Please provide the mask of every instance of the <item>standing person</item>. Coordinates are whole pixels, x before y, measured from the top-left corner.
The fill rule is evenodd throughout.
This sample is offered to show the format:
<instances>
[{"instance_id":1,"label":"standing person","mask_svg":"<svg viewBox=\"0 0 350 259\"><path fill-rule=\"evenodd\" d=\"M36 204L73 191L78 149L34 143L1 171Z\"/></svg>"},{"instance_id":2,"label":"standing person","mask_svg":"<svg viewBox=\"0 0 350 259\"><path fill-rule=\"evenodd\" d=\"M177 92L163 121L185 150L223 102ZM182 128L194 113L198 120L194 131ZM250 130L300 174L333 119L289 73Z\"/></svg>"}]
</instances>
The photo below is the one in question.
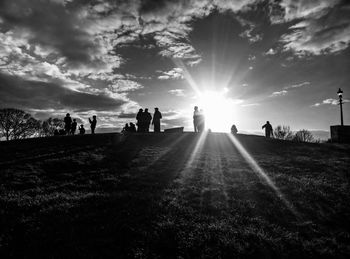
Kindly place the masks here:
<instances>
[{"instance_id":1,"label":"standing person","mask_svg":"<svg viewBox=\"0 0 350 259\"><path fill-rule=\"evenodd\" d=\"M199 115L198 106L195 106L194 109L193 118L194 130L195 132L199 132L198 125L199 119Z\"/></svg>"},{"instance_id":2,"label":"standing person","mask_svg":"<svg viewBox=\"0 0 350 259\"><path fill-rule=\"evenodd\" d=\"M72 120L69 113L67 113L65 119L64 117L65 129L65 134L68 134L66 135L70 134L71 128Z\"/></svg>"},{"instance_id":3,"label":"standing person","mask_svg":"<svg viewBox=\"0 0 350 259\"><path fill-rule=\"evenodd\" d=\"M139 109L139 111L136 116L137 124L136 123L137 127L137 132L143 132L143 109Z\"/></svg>"},{"instance_id":4,"label":"standing person","mask_svg":"<svg viewBox=\"0 0 350 259\"><path fill-rule=\"evenodd\" d=\"M269 122L268 120L265 125L262 126L262 129L266 128L265 129L265 136L266 138L270 138L270 136L273 136L273 130L272 126Z\"/></svg>"},{"instance_id":5,"label":"standing person","mask_svg":"<svg viewBox=\"0 0 350 259\"><path fill-rule=\"evenodd\" d=\"M160 132L160 119L162 119L162 117L161 113L158 108L155 108L155 111L153 116L152 125L154 125L154 132Z\"/></svg>"},{"instance_id":6,"label":"standing person","mask_svg":"<svg viewBox=\"0 0 350 259\"><path fill-rule=\"evenodd\" d=\"M148 111L148 108L146 108L144 112L145 128L145 132L149 132L149 128L152 120L152 116L151 115Z\"/></svg>"},{"instance_id":7,"label":"standing person","mask_svg":"<svg viewBox=\"0 0 350 259\"><path fill-rule=\"evenodd\" d=\"M75 135L76 127L77 129L77 124L76 119L73 119L73 121L71 125L71 134L74 135Z\"/></svg>"},{"instance_id":8,"label":"standing person","mask_svg":"<svg viewBox=\"0 0 350 259\"><path fill-rule=\"evenodd\" d=\"M95 130L97 122L96 115L94 115L92 121L89 117L90 126L91 130L91 134L95 134Z\"/></svg>"}]
</instances>

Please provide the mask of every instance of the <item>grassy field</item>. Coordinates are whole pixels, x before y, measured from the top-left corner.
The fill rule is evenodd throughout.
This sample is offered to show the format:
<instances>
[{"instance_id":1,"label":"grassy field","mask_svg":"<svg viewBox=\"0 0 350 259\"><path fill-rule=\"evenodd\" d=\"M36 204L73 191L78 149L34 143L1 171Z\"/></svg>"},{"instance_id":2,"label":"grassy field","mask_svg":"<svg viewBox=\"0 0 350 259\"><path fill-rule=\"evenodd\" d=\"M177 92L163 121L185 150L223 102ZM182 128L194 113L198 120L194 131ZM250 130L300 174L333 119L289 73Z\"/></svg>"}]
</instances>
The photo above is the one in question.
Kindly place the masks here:
<instances>
[{"instance_id":1,"label":"grassy field","mask_svg":"<svg viewBox=\"0 0 350 259\"><path fill-rule=\"evenodd\" d=\"M238 135L234 144L226 134L209 133L205 138L193 133L173 134L150 134L123 135L117 134L104 134L33 139L0 143L0 258L44 257L49 258L106 258L254 258L350 258L350 145L306 144L266 139L256 136Z\"/></svg>"}]
</instances>

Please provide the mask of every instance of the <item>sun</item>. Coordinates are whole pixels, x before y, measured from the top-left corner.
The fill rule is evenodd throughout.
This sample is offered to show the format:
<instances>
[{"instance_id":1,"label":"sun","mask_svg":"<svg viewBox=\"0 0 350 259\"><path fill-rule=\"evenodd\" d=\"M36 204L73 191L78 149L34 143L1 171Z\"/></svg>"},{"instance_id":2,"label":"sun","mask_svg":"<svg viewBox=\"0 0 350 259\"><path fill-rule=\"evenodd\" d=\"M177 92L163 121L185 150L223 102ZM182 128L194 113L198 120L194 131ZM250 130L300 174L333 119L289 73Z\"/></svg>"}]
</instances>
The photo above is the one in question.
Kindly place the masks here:
<instances>
[{"instance_id":1,"label":"sun","mask_svg":"<svg viewBox=\"0 0 350 259\"><path fill-rule=\"evenodd\" d=\"M234 115L235 111L235 102L231 99L226 97L226 91L219 92L217 91L207 91L201 93L199 99L199 106L200 111L202 108L205 119L205 128L214 132L229 132L234 121L235 117Z\"/></svg>"}]
</instances>

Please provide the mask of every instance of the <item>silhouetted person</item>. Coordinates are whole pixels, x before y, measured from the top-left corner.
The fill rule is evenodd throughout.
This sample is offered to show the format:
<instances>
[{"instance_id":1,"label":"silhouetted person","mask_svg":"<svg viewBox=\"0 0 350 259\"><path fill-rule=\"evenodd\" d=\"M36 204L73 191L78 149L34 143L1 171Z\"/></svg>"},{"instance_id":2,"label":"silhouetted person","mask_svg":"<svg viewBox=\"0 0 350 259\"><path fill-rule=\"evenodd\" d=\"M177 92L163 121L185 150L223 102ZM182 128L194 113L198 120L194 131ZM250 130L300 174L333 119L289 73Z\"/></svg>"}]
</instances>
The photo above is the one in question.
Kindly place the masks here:
<instances>
[{"instance_id":1,"label":"silhouetted person","mask_svg":"<svg viewBox=\"0 0 350 259\"><path fill-rule=\"evenodd\" d=\"M125 133L130 132L130 128L128 124L127 122L122 130L122 133Z\"/></svg>"},{"instance_id":2,"label":"silhouetted person","mask_svg":"<svg viewBox=\"0 0 350 259\"><path fill-rule=\"evenodd\" d=\"M95 134L95 130L97 122L96 115L94 115L92 121L89 117L90 126L91 130L91 134Z\"/></svg>"},{"instance_id":3,"label":"silhouetted person","mask_svg":"<svg viewBox=\"0 0 350 259\"><path fill-rule=\"evenodd\" d=\"M154 125L154 132L160 132L160 121L162 118L161 112L160 112L158 108L155 108L155 111L153 116L152 125Z\"/></svg>"},{"instance_id":4,"label":"silhouetted person","mask_svg":"<svg viewBox=\"0 0 350 259\"><path fill-rule=\"evenodd\" d=\"M129 124L131 125L129 126L130 132L136 132L136 127L134 123L130 122Z\"/></svg>"},{"instance_id":5,"label":"silhouetted person","mask_svg":"<svg viewBox=\"0 0 350 259\"><path fill-rule=\"evenodd\" d=\"M70 134L71 127L72 121L72 120L69 113L67 113L65 119L64 117L65 128L65 132L66 134Z\"/></svg>"},{"instance_id":6,"label":"silhouetted person","mask_svg":"<svg viewBox=\"0 0 350 259\"><path fill-rule=\"evenodd\" d=\"M270 138L270 136L273 136L273 130L272 126L269 122L268 120L265 125L262 126L262 129L266 128L265 129L265 134L266 138Z\"/></svg>"},{"instance_id":7,"label":"silhouetted person","mask_svg":"<svg viewBox=\"0 0 350 259\"><path fill-rule=\"evenodd\" d=\"M74 135L75 135L76 130L77 128L77 124L76 119L73 119L73 121L71 125L71 134Z\"/></svg>"},{"instance_id":8,"label":"silhouetted person","mask_svg":"<svg viewBox=\"0 0 350 259\"><path fill-rule=\"evenodd\" d=\"M198 116L198 123L197 127L199 132L203 132L205 128L205 120L204 111L201 109Z\"/></svg>"},{"instance_id":9,"label":"silhouetted person","mask_svg":"<svg viewBox=\"0 0 350 259\"><path fill-rule=\"evenodd\" d=\"M81 124L79 128L79 133L80 135L84 135L85 133L85 129L83 124Z\"/></svg>"},{"instance_id":10,"label":"silhouetted person","mask_svg":"<svg viewBox=\"0 0 350 259\"><path fill-rule=\"evenodd\" d=\"M136 116L137 124L137 132L143 132L144 124L143 109L139 109L139 111Z\"/></svg>"},{"instance_id":11,"label":"silhouetted person","mask_svg":"<svg viewBox=\"0 0 350 259\"><path fill-rule=\"evenodd\" d=\"M151 115L148 111L148 108L146 108L143 115L144 117L144 123L145 127L144 131L147 132L149 132L149 128L152 120L152 116Z\"/></svg>"},{"instance_id":12,"label":"silhouetted person","mask_svg":"<svg viewBox=\"0 0 350 259\"><path fill-rule=\"evenodd\" d=\"M58 136L59 135L59 131L60 130L56 129L54 131L54 136Z\"/></svg>"},{"instance_id":13,"label":"silhouetted person","mask_svg":"<svg viewBox=\"0 0 350 259\"><path fill-rule=\"evenodd\" d=\"M238 131L235 125L233 124L231 128L231 133L234 135L236 135Z\"/></svg>"},{"instance_id":14,"label":"silhouetted person","mask_svg":"<svg viewBox=\"0 0 350 259\"><path fill-rule=\"evenodd\" d=\"M193 118L194 130L195 132L199 132L198 126L200 114L199 113L198 106L195 106L194 109Z\"/></svg>"}]
</instances>

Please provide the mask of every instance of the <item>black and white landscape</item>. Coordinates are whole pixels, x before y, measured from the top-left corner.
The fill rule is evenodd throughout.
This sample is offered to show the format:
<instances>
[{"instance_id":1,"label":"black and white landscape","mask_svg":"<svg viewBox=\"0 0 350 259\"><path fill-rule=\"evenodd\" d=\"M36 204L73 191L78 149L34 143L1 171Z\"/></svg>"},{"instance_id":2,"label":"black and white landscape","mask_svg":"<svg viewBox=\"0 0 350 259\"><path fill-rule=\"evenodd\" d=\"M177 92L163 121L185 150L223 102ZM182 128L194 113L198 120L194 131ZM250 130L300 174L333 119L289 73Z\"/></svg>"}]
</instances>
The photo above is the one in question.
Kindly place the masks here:
<instances>
[{"instance_id":1,"label":"black and white landscape","mask_svg":"<svg viewBox=\"0 0 350 259\"><path fill-rule=\"evenodd\" d=\"M38 0L0 0L0 258L350 258L350 144L350 125L349 95L350 69L350 2L345 0Z\"/></svg>"}]
</instances>

